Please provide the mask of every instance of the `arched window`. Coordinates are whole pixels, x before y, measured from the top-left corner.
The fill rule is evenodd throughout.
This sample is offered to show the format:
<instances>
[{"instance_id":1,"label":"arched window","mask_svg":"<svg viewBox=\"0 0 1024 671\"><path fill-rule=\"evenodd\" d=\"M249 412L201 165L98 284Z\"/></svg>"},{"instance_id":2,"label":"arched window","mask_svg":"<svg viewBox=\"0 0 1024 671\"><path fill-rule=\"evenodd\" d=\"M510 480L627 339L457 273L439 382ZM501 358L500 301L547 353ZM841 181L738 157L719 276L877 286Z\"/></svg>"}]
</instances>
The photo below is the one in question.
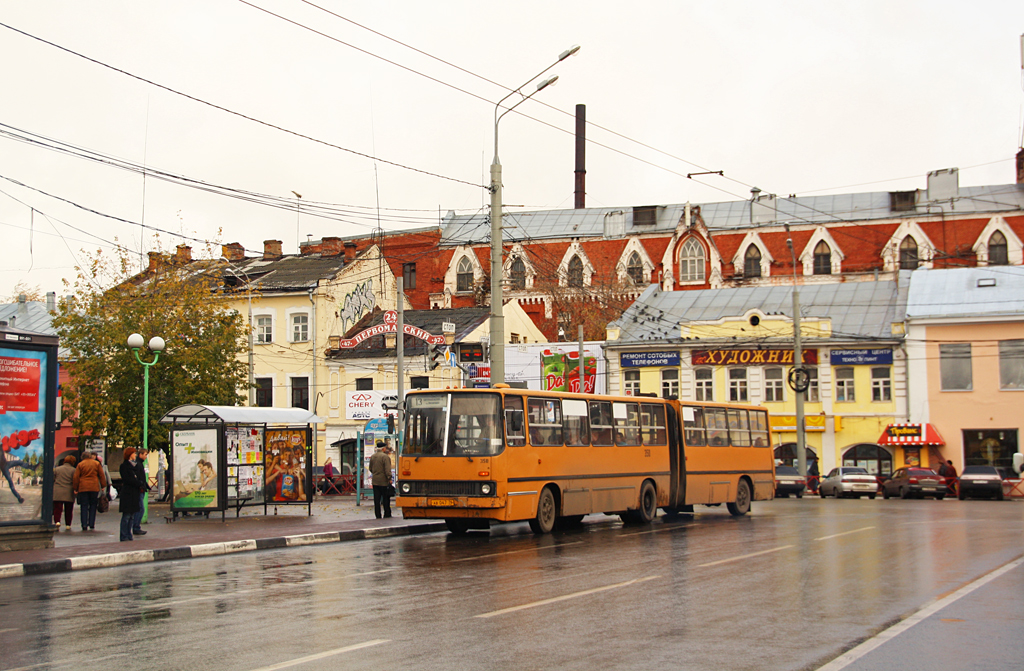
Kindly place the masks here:
<instances>
[{"instance_id":1,"label":"arched window","mask_svg":"<svg viewBox=\"0 0 1024 671\"><path fill-rule=\"evenodd\" d=\"M744 277L761 277L761 262L762 256L758 247L752 244L748 246L744 256Z\"/></svg>"},{"instance_id":2,"label":"arched window","mask_svg":"<svg viewBox=\"0 0 1024 671\"><path fill-rule=\"evenodd\" d=\"M684 282L691 281L704 281L705 277L705 257L704 248L696 239L691 237L683 245L680 254L679 264L680 280Z\"/></svg>"},{"instance_id":3,"label":"arched window","mask_svg":"<svg viewBox=\"0 0 1024 671\"><path fill-rule=\"evenodd\" d=\"M789 442L787 443L782 443L774 448L774 455L775 459L779 459L784 465L796 467L797 463L797 447L796 443ZM818 458L816 452L810 447L805 447L805 458L808 468L812 462Z\"/></svg>"},{"instance_id":4,"label":"arched window","mask_svg":"<svg viewBox=\"0 0 1024 671\"><path fill-rule=\"evenodd\" d=\"M988 248L988 265L1008 265L1008 252L1007 241L1004 235L1000 231L996 231L989 237Z\"/></svg>"},{"instance_id":5,"label":"arched window","mask_svg":"<svg viewBox=\"0 0 1024 671\"><path fill-rule=\"evenodd\" d=\"M637 252L633 252L628 259L626 268L627 274L631 279L633 283L638 285L643 283L643 265L640 256Z\"/></svg>"},{"instance_id":6,"label":"arched window","mask_svg":"<svg viewBox=\"0 0 1024 671\"><path fill-rule=\"evenodd\" d=\"M473 270L472 265L468 258L463 256L460 260L457 267L456 288L456 292L467 292L472 290L473 286Z\"/></svg>"},{"instance_id":7,"label":"arched window","mask_svg":"<svg viewBox=\"0 0 1024 671\"><path fill-rule=\"evenodd\" d=\"M572 257L568 264L567 273L567 283L569 287L583 288L583 264L578 255Z\"/></svg>"},{"instance_id":8,"label":"arched window","mask_svg":"<svg viewBox=\"0 0 1024 671\"><path fill-rule=\"evenodd\" d=\"M523 290L526 286L526 269L525 264L521 257L516 257L511 265L511 288L515 290Z\"/></svg>"},{"instance_id":9,"label":"arched window","mask_svg":"<svg viewBox=\"0 0 1024 671\"><path fill-rule=\"evenodd\" d=\"M813 257L813 275L827 275L831 274L831 250L826 242L822 241L815 246Z\"/></svg>"},{"instance_id":10,"label":"arched window","mask_svg":"<svg viewBox=\"0 0 1024 671\"><path fill-rule=\"evenodd\" d=\"M899 246L900 270L913 270L919 267L918 247L916 241L910 236L906 236Z\"/></svg>"},{"instance_id":11,"label":"arched window","mask_svg":"<svg viewBox=\"0 0 1024 671\"><path fill-rule=\"evenodd\" d=\"M892 473L892 455L884 448L874 443L861 443L851 447L844 452L842 458L842 466L862 467L866 469L869 474L887 476Z\"/></svg>"}]
</instances>

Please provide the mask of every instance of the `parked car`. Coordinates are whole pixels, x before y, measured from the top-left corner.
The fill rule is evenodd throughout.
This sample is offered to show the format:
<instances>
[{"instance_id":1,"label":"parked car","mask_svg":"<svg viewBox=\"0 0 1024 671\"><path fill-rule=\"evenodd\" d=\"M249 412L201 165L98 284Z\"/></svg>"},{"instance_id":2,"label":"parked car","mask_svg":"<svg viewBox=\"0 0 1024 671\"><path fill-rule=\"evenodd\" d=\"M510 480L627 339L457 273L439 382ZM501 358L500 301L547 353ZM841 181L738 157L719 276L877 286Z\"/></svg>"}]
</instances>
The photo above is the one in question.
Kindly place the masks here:
<instances>
[{"instance_id":1,"label":"parked car","mask_svg":"<svg viewBox=\"0 0 1024 671\"><path fill-rule=\"evenodd\" d=\"M875 476L869 474L865 468L859 467L840 467L831 470L819 483L819 492L822 498L833 496L837 498L853 497L858 498L865 495L872 500L876 497L878 486Z\"/></svg>"},{"instance_id":2,"label":"parked car","mask_svg":"<svg viewBox=\"0 0 1024 671\"><path fill-rule=\"evenodd\" d=\"M969 497L978 497L993 498L1000 501L1004 499L1003 486L1003 479L998 469L993 466L982 466L966 466L960 476L958 498L963 500Z\"/></svg>"},{"instance_id":3,"label":"parked car","mask_svg":"<svg viewBox=\"0 0 1024 671\"><path fill-rule=\"evenodd\" d=\"M938 500L942 500L946 493L946 485L945 478L932 469L916 467L904 467L898 469L882 485L883 498L887 499L893 496L898 496L904 499L913 497L920 498L931 496Z\"/></svg>"},{"instance_id":4,"label":"parked car","mask_svg":"<svg viewBox=\"0 0 1024 671\"><path fill-rule=\"evenodd\" d=\"M806 478L800 475L797 469L790 466L781 465L776 467L775 472L775 497L789 497L790 494L794 494L798 498L802 498L806 487Z\"/></svg>"}]
</instances>

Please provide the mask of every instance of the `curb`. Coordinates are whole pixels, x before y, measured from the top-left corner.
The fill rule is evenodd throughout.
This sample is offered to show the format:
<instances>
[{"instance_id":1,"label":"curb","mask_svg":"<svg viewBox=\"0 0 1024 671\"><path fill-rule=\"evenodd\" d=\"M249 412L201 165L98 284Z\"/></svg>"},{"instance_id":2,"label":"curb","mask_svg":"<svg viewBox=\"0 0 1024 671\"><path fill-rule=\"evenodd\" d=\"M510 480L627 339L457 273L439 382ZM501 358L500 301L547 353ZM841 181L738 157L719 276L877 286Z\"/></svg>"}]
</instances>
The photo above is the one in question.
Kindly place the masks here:
<instances>
[{"instance_id":1,"label":"curb","mask_svg":"<svg viewBox=\"0 0 1024 671\"><path fill-rule=\"evenodd\" d=\"M165 561L214 556L253 551L402 536L448 530L445 523L441 521L390 527L379 527L344 531L326 532L224 542L216 542L197 545L92 555L19 564L0 565L0 579L37 575Z\"/></svg>"}]
</instances>

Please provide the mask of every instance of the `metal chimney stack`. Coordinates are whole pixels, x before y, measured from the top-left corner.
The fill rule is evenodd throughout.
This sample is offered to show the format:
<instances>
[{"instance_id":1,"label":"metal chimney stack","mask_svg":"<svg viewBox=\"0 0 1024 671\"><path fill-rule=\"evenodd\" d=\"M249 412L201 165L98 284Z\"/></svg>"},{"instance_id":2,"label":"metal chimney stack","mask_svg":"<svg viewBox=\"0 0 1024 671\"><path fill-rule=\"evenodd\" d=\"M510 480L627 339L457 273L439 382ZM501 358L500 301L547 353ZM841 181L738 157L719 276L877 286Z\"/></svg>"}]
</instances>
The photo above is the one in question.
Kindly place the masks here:
<instances>
[{"instance_id":1,"label":"metal chimney stack","mask_svg":"<svg viewBox=\"0 0 1024 671\"><path fill-rule=\"evenodd\" d=\"M576 129L575 152L575 191L574 208L579 209L585 208L585 176L586 172L585 167L585 104L576 104Z\"/></svg>"}]
</instances>

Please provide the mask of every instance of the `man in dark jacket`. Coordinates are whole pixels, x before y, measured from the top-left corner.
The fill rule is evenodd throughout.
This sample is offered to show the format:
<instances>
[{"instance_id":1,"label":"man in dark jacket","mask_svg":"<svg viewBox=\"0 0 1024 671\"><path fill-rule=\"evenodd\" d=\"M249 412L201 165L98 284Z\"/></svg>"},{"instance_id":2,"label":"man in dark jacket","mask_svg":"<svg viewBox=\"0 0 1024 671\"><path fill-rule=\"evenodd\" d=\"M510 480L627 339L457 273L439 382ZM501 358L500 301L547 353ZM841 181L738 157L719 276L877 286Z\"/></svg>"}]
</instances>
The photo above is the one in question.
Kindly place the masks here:
<instances>
[{"instance_id":1,"label":"man in dark jacket","mask_svg":"<svg viewBox=\"0 0 1024 671\"><path fill-rule=\"evenodd\" d=\"M133 520L133 535L145 535L147 532L141 528L141 524L145 511L145 499L149 489L144 462L148 453L141 449L136 452L136 458L135 469L139 480L143 485L138 497L139 501L139 509Z\"/></svg>"},{"instance_id":2,"label":"man in dark jacket","mask_svg":"<svg viewBox=\"0 0 1024 671\"><path fill-rule=\"evenodd\" d=\"M146 485L139 477L136 469L135 448L129 447L124 450L124 459L119 469L121 477L121 487L119 491L119 510L122 515L120 526L120 541L133 541L133 527L135 515L139 511L140 495Z\"/></svg>"}]
</instances>

